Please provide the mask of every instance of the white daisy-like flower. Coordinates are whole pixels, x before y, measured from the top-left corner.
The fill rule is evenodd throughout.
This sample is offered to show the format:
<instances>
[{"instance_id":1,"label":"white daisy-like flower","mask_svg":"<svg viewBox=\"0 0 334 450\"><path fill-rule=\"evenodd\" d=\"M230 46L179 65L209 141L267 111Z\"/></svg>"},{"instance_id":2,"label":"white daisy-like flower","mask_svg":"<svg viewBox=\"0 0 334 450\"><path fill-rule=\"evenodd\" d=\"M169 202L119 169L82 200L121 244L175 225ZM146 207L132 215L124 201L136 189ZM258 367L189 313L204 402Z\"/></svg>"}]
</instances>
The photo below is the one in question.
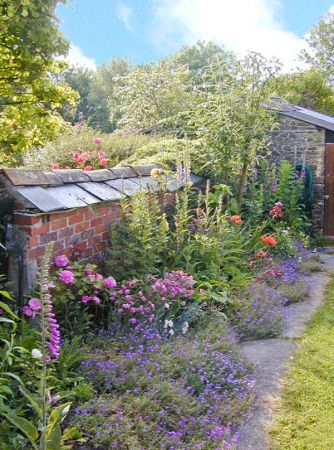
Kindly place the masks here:
<instances>
[{"instance_id":1,"label":"white daisy-like flower","mask_svg":"<svg viewBox=\"0 0 334 450\"><path fill-rule=\"evenodd\" d=\"M42 354L40 350L38 349L32 349L31 353L32 357L32 358L37 359L41 359L43 355Z\"/></svg>"}]
</instances>

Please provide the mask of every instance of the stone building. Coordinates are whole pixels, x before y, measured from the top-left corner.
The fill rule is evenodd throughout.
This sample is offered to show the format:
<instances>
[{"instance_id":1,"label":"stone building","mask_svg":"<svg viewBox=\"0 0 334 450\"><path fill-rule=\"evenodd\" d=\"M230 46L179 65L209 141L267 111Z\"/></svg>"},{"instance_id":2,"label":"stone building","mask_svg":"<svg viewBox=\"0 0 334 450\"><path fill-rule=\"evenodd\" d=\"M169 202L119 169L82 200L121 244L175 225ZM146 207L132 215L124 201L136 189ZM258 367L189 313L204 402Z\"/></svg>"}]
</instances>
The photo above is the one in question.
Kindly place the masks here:
<instances>
[{"instance_id":1,"label":"stone building","mask_svg":"<svg viewBox=\"0 0 334 450\"><path fill-rule=\"evenodd\" d=\"M285 159L294 164L301 162L307 164L311 167L314 179L314 187L313 222L316 229L327 236L334 236L334 118L314 111L297 106L287 104L277 99L273 106L269 106L276 110L279 116L280 127L272 132L272 161L277 162Z\"/></svg>"}]
</instances>

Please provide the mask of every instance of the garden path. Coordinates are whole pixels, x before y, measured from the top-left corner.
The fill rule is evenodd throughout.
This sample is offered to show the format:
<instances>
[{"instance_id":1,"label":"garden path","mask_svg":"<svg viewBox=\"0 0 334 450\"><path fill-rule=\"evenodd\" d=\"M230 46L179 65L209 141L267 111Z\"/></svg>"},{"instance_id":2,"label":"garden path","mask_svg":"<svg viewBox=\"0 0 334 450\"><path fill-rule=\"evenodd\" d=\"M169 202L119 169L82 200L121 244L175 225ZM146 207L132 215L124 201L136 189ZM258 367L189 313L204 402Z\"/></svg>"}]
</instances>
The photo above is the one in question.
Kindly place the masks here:
<instances>
[{"instance_id":1,"label":"garden path","mask_svg":"<svg viewBox=\"0 0 334 450\"><path fill-rule=\"evenodd\" d=\"M257 401L248 418L245 422L240 432L240 439L237 450L267 450L269 446L269 438L266 430L272 421L275 411L275 405L279 395L282 377L288 368L297 345L296 341L304 332L308 322L323 301L325 288L330 278L330 272L334 271L334 261L333 248L320 252L325 271L316 273L310 276L311 282L310 295L308 299L303 302L293 304L288 307L287 320L283 331L277 338L249 341L242 343L242 352L253 363L257 394Z\"/></svg>"}]
</instances>

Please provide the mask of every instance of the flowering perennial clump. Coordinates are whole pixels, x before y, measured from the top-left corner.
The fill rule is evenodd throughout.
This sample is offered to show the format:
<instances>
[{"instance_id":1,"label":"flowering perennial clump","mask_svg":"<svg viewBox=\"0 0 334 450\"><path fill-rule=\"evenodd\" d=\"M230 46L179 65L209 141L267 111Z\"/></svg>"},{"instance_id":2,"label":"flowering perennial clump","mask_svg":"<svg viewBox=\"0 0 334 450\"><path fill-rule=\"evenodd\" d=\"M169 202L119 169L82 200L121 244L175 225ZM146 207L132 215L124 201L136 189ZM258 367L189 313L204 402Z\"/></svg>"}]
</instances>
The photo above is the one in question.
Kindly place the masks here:
<instances>
[{"instance_id":1,"label":"flowering perennial clump","mask_svg":"<svg viewBox=\"0 0 334 450\"><path fill-rule=\"evenodd\" d=\"M277 245L277 243L276 239L272 236L261 236L260 239L262 243L267 244L273 247Z\"/></svg>"},{"instance_id":2,"label":"flowering perennial clump","mask_svg":"<svg viewBox=\"0 0 334 450\"><path fill-rule=\"evenodd\" d=\"M138 326L128 332L118 326L102 332L94 345L99 351L93 351L81 366L82 375L93 384L100 398L77 406L71 425L77 426L90 436L92 444L97 447L107 445L117 448L144 448L148 450L163 449L194 450L192 449L213 450L220 448L231 449L238 438L235 429L250 404L253 394L253 380L244 364L234 359L231 353L225 353L220 350L223 338L221 332L213 339L212 334L187 337L179 336L172 340L166 340L156 328L145 326Z\"/></svg>"}]
</instances>

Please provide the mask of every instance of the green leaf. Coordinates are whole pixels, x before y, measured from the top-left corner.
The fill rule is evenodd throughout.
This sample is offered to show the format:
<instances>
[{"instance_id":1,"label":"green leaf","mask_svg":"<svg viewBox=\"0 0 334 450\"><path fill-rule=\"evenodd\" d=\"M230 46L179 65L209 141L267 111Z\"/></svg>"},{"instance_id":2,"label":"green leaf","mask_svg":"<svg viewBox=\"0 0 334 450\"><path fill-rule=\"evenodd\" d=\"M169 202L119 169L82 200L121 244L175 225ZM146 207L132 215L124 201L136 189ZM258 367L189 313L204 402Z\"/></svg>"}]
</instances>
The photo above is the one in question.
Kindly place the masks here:
<instances>
[{"instance_id":1,"label":"green leaf","mask_svg":"<svg viewBox=\"0 0 334 450\"><path fill-rule=\"evenodd\" d=\"M52 428L52 429L47 435L47 437L46 450L60 450L62 446L61 444L62 438L61 429L59 423Z\"/></svg>"},{"instance_id":2,"label":"green leaf","mask_svg":"<svg viewBox=\"0 0 334 450\"><path fill-rule=\"evenodd\" d=\"M0 302L0 308L7 312L10 316L16 320L18 320L18 317L16 315L7 304L1 301Z\"/></svg>"},{"instance_id":3,"label":"green leaf","mask_svg":"<svg viewBox=\"0 0 334 450\"><path fill-rule=\"evenodd\" d=\"M34 449L37 449L36 445L34 444L38 436L38 431L36 427L29 421L24 418L17 415L15 411L7 408L5 413L3 409L0 409L0 415L7 419L9 422L19 430L28 438Z\"/></svg>"},{"instance_id":4,"label":"green leaf","mask_svg":"<svg viewBox=\"0 0 334 450\"><path fill-rule=\"evenodd\" d=\"M0 290L0 295L1 295L9 300L13 301L13 299L11 295L6 291Z\"/></svg>"},{"instance_id":5,"label":"green leaf","mask_svg":"<svg viewBox=\"0 0 334 450\"><path fill-rule=\"evenodd\" d=\"M35 411L39 417L41 420L43 416L42 408L39 404L38 402L26 388L22 385L19 388L21 392L26 398Z\"/></svg>"}]
</instances>

